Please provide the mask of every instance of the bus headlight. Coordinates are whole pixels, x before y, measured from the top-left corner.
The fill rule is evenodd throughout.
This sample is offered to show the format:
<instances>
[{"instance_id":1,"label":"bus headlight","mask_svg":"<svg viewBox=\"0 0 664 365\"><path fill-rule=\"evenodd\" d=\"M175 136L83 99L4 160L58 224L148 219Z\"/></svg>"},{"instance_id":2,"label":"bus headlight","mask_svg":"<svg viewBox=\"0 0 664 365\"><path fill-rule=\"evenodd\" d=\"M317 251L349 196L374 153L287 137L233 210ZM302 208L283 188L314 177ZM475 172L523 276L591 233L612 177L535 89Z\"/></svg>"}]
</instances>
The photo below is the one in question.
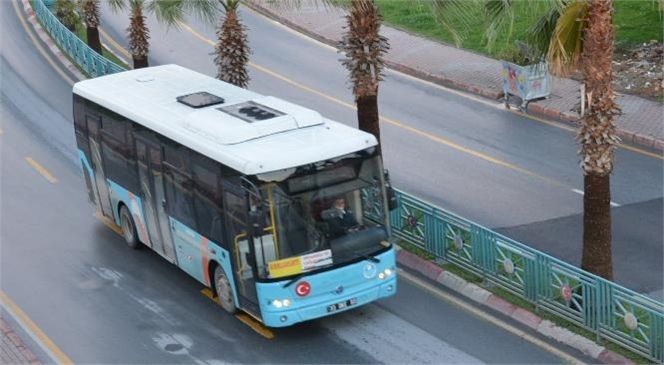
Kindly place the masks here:
<instances>
[{"instance_id":1,"label":"bus headlight","mask_svg":"<svg viewBox=\"0 0 664 365\"><path fill-rule=\"evenodd\" d=\"M282 300L274 300L270 303L276 308L287 308L291 306L291 302L289 299L286 299Z\"/></svg>"},{"instance_id":2,"label":"bus headlight","mask_svg":"<svg viewBox=\"0 0 664 365\"><path fill-rule=\"evenodd\" d=\"M394 270L391 268L387 268L377 275L380 280L384 280L390 277L394 274Z\"/></svg>"}]
</instances>

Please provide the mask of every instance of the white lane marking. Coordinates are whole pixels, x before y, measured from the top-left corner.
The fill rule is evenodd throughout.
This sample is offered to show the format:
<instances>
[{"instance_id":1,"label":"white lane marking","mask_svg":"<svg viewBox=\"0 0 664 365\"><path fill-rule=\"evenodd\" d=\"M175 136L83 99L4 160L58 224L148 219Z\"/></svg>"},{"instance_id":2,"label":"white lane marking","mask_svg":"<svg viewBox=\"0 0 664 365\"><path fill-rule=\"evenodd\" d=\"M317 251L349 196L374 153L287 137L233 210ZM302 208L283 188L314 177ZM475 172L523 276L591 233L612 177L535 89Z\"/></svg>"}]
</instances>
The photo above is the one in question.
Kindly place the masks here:
<instances>
[{"instance_id":1,"label":"white lane marking","mask_svg":"<svg viewBox=\"0 0 664 365\"><path fill-rule=\"evenodd\" d=\"M584 195L584 191L577 189L572 189L572 191L578 194L583 195ZM621 205L612 201L610 203L611 206L616 207L620 207Z\"/></svg>"},{"instance_id":2,"label":"white lane marking","mask_svg":"<svg viewBox=\"0 0 664 365\"><path fill-rule=\"evenodd\" d=\"M480 360L444 342L421 329L390 313L374 305L369 305L346 313L333 316L322 320L322 324L340 338L364 351L376 359L378 363L393 364L483 364Z\"/></svg>"},{"instance_id":3,"label":"white lane marking","mask_svg":"<svg viewBox=\"0 0 664 365\"><path fill-rule=\"evenodd\" d=\"M482 319L487 321L508 332L523 339L544 350L564 360L566 363L576 365L583 365L584 362L569 354L522 330L517 328L494 316L490 313L482 309L473 306L460 299L455 297L436 287L408 273L399 268L399 277L405 279L424 290L430 293L430 294L456 306Z\"/></svg>"}]
</instances>

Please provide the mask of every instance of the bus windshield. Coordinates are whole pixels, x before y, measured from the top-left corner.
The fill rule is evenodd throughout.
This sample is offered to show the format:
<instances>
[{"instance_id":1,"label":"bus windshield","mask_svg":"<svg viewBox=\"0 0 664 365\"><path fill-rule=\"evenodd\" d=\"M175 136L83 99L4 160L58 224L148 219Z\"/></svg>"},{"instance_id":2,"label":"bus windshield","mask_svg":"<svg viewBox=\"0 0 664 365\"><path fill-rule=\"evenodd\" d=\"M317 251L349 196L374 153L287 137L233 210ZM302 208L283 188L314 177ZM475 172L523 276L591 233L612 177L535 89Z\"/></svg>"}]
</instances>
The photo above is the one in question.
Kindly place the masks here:
<instances>
[{"instance_id":1,"label":"bus windshield","mask_svg":"<svg viewBox=\"0 0 664 365\"><path fill-rule=\"evenodd\" d=\"M269 268L261 274L264 279L282 278L328 267L342 265L360 258L371 257L390 246L387 242L388 233L386 226L384 190L382 168L378 157L360 159L353 158L321 164L322 167L302 169L289 178L279 183L266 184L261 189L264 197L269 196L270 208L275 221L277 241L277 259L269 263ZM261 245L260 238L256 246Z\"/></svg>"}]
</instances>

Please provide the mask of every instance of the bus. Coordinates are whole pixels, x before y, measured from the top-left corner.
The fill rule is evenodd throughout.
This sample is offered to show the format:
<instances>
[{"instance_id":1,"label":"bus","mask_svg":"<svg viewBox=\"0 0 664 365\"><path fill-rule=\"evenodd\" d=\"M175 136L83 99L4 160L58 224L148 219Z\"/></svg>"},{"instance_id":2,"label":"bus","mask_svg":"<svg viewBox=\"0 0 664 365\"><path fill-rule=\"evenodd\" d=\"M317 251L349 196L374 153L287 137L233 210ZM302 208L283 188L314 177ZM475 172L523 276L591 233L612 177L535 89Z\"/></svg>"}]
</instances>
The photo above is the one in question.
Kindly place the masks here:
<instances>
[{"instance_id":1,"label":"bus","mask_svg":"<svg viewBox=\"0 0 664 365\"><path fill-rule=\"evenodd\" d=\"M373 135L325 118L317 112L272 96L264 96L173 64L122 72L78 82L73 87L73 114L77 147L89 199L100 214L117 223L127 244L134 249L145 245L211 289L223 309L230 313L245 312L269 327L283 327L341 312L396 294L396 252L390 240L390 212L395 206L394 195ZM350 214L355 224L338 232L338 223ZM344 210L335 206L342 199Z\"/></svg>"}]
</instances>

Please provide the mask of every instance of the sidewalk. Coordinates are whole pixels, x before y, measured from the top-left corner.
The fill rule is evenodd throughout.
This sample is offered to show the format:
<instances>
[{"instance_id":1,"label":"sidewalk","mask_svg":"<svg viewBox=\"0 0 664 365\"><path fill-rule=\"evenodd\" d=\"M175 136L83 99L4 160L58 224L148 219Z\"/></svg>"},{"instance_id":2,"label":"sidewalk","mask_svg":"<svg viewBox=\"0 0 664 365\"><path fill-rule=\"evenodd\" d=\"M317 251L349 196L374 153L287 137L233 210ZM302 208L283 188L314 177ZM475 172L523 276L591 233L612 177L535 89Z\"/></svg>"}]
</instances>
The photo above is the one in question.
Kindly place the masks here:
<instances>
[{"instance_id":1,"label":"sidewalk","mask_svg":"<svg viewBox=\"0 0 664 365\"><path fill-rule=\"evenodd\" d=\"M40 365L42 364L32 351L26 346L19 336L9 324L2 318L0 318L0 363L9 365L18 364Z\"/></svg>"},{"instance_id":2,"label":"sidewalk","mask_svg":"<svg viewBox=\"0 0 664 365\"><path fill-rule=\"evenodd\" d=\"M403 31L383 25L380 32L388 38L391 48L386 57L386 64L392 69L445 86L498 100L503 98L502 81L502 66L500 61L418 37ZM313 38L336 47L346 23L345 12L339 8L325 7L315 0L303 0L300 9L290 9L269 7L271 0L262 0L251 7L255 10ZM622 110L622 115L615 120L618 136L624 141L660 151L664 150L664 105L635 96L618 94L617 101ZM578 119L578 115L571 111L580 99L580 85L577 81L561 78L554 78L548 99L530 102L527 113L548 119L573 123Z\"/></svg>"},{"instance_id":3,"label":"sidewalk","mask_svg":"<svg viewBox=\"0 0 664 365\"><path fill-rule=\"evenodd\" d=\"M389 40L391 48L386 57L386 63L390 68L434 83L497 100L503 98L501 66L500 61L421 38L400 30L383 25L380 30ZM533 313L513 305L479 286L468 282L433 263L404 250L398 250L397 260L400 266L415 271L449 289L459 293L469 299L515 320L544 336L555 340L579 351L604 364L634 364L630 360L600 345L589 339L557 326ZM285 25L322 42L336 47L346 24L345 13L342 9L314 4L317 0L303 0L300 9L269 8L270 0L262 0L251 5L253 9ZM616 120L617 132L624 142L635 144L660 151L664 150L664 105L634 96L619 94L617 100L624 113ZM572 111L580 96L580 83L570 79L554 78L550 97L543 100L530 102L527 113L553 120L574 123L579 117Z\"/></svg>"}]
</instances>

